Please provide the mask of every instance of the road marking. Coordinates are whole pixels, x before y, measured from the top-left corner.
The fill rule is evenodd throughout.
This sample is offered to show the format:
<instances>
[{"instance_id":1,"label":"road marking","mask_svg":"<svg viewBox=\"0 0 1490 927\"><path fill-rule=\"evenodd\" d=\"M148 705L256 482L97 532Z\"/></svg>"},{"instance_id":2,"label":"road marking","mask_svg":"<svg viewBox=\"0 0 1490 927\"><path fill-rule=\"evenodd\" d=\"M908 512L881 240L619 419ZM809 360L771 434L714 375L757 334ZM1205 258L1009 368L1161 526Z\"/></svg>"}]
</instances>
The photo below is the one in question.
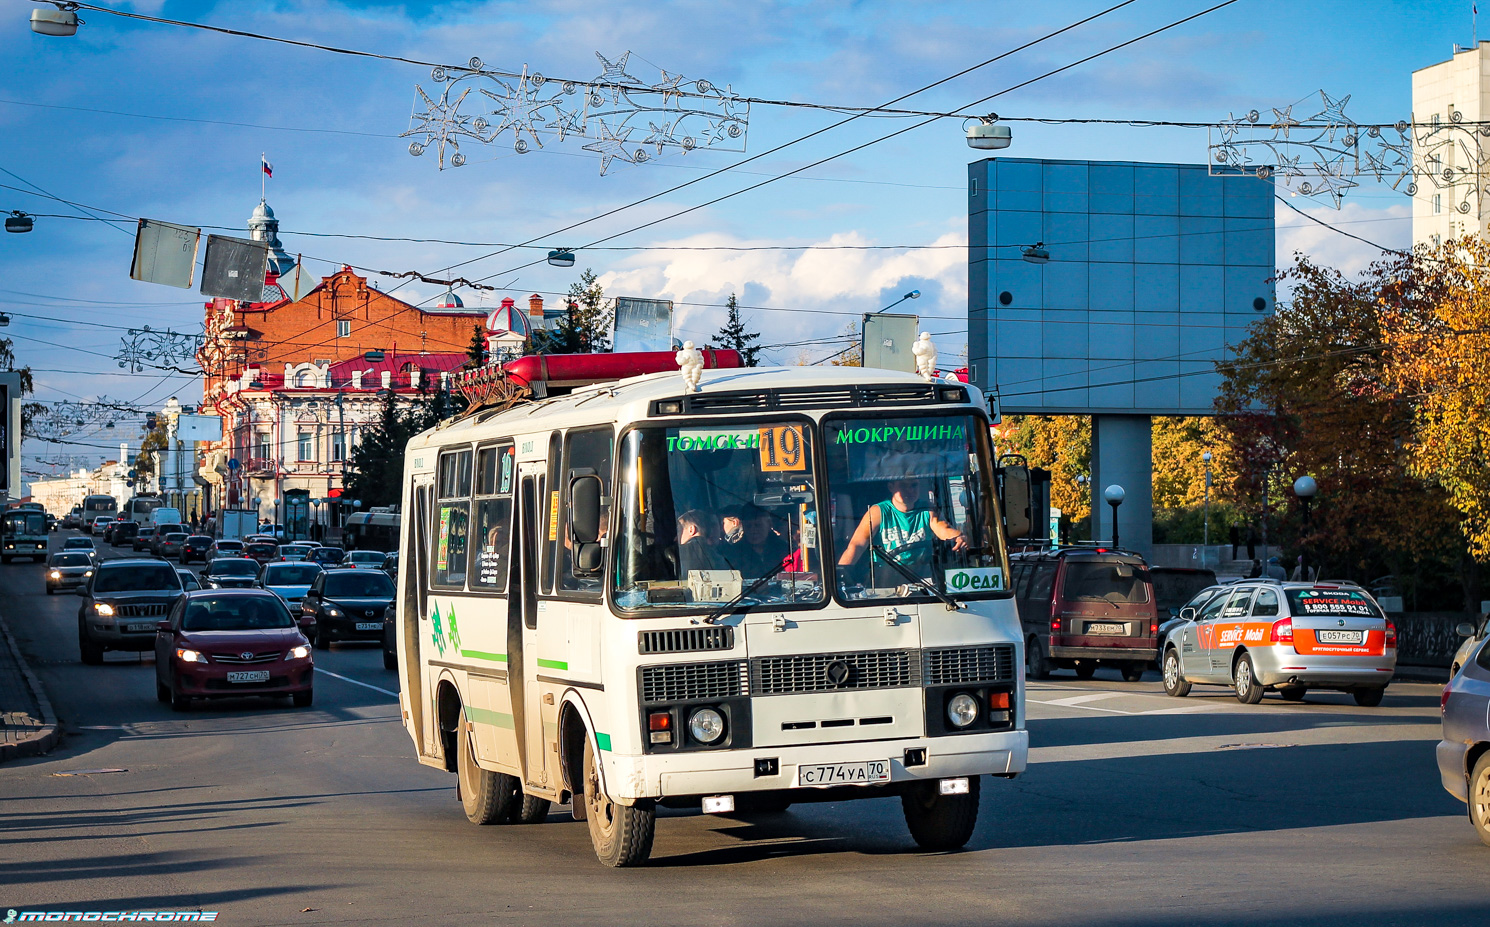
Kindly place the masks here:
<instances>
[{"instance_id":1,"label":"road marking","mask_svg":"<svg viewBox=\"0 0 1490 927\"><path fill-rule=\"evenodd\" d=\"M1033 700L1045 705L1062 706L1077 706L1088 702L1131 695L1135 693L1104 692L1098 692L1052 700Z\"/></svg>"},{"instance_id":2,"label":"road marking","mask_svg":"<svg viewBox=\"0 0 1490 927\"><path fill-rule=\"evenodd\" d=\"M398 693L363 682L316 667L315 671L329 676L391 696L397 699Z\"/></svg>"}]
</instances>

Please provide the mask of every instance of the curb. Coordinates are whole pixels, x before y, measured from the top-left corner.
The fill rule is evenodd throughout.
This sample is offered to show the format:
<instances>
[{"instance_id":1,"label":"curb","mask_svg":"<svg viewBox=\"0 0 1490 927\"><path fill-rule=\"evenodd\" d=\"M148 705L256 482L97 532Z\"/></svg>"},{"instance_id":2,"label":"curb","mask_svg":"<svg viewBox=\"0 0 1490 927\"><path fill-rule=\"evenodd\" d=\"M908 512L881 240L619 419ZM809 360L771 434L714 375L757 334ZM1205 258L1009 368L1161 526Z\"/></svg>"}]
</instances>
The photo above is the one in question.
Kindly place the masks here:
<instances>
[{"instance_id":1,"label":"curb","mask_svg":"<svg viewBox=\"0 0 1490 927\"><path fill-rule=\"evenodd\" d=\"M33 756L49 752L60 741L62 734L56 715L43 687L25 660L4 619L0 616L0 637L4 637L4 644L9 650L23 679L30 689L41 714L42 727L38 732L18 742L0 744L0 763L16 758Z\"/></svg>"},{"instance_id":2,"label":"curb","mask_svg":"<svg viewBox=\"0 0 1490 927\"><path fill-rule=\"evenodd\" d=\"M1445 684L1449 681L1449 666L1411 665L1405 665L1398 664L1394 673L1394 679L1402 679L1403 681Z\"/></svg>"}]
</instances>

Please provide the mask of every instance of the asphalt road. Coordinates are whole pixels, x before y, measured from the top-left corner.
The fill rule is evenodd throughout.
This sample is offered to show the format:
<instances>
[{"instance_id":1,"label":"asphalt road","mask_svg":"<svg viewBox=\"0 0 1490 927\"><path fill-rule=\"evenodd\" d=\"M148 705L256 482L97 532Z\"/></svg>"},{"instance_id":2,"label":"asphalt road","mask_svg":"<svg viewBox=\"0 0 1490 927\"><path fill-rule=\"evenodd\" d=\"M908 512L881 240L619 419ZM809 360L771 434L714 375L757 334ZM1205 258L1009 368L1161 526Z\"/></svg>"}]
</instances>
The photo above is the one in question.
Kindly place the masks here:
<instances>
[{"instance_id":1,"label":"asphalt road","mask_svg":"<svg viewBox=\"0 0 1490 927\"><path fill-rule=\"evenodd\" d=\"M223 925L400 924L773 925L988 924L1424 925L1483 924L1490 905L1490 849L1478 843L1461 805L1441 790L1432 754L1439 730L1437 685L1395 684L1380 709L1359 709L1347 696L1324 694L1290 705L1271 695L1258 707L1239 705L1226 690L1201 686L1186 700L1165 698L1155 673L1132 685L1105 671L1089 682L1063 675L1030 687L1031 768L1018 780L984 780L979 828L966 851L947 854L919 852L907 835L896 800L797 806L784 814L747 819L664 811L649 867L608 871L594 860L585 826L557 809L539 826L475 827L463 819L451 775L416 764L376 645L342 645L318 654L315 707L301 710L261 701L221 702L180 716L154 700L151 658L111 653L102 667L82 667L76 645L76 597L44 595L40 564L0 567L0 608L52 695L68 735L53 755L0 766L0 910L216 910ZM122 772L59 775L104 767Z\"/></svg>"}]
</instances>

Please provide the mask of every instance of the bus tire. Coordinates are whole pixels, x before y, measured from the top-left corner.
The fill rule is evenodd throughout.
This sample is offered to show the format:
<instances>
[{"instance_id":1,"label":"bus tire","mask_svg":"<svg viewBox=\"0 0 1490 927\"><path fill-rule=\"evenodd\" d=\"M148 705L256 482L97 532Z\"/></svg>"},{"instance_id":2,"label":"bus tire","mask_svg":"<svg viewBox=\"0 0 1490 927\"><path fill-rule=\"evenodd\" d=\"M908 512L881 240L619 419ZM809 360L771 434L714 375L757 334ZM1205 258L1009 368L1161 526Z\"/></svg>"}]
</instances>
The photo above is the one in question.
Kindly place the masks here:
<instances>
[{"instance_id":1,"label":"bus tire","mask_svg":"<svg viewBox=\"0 0 1490 927\"><path fill-rule=\"evenodd\" d=\"M907 826L912 837L921 848L931 850L953 850L962 848L970 840L977 821L980 789L979 776L968 776L968 793L960 795L940 795L938 782L932 781L913 784L901 796L902 808Z\"/></svg>"},{"instance_id":2,"label":"bus tire","mask_svg":"<svg viewBox=\"0 0 1490 927\"><path fill-rule=\"evenodd\" d=\"M467 819L478 825L504 823L510 820L517 808L518 783L512 776L483 769L477 763L471 736L459 737L463 743L458 756L458 775L460 797Z\"/></svg>"},{"instance_id":3,"label":"bus tire","mask_svg":"<svg viewBox=\"0 0 1490 927\"><path fill-rule=\"evenodd\" d=\"M1045 656L1044 649L1037 636L1031 635L1026 642L1026 671L1027 679L1043 680L1050 677L1051 665Z\"/></svg>"},{"instance_id":4,"label":"bus tire","mask_svg":"<svg viewBox=\"0 0 1490 927\"><path fill-rule=\"evenodd\" d=\"M542 823L546 821L550 808L550 800L524 793L518 802L514 802L514 822L520 824L531 824Z\"/></svg>"},{"instance_id":5,"label":"bus tire","mask_svg":"<svg viewBox=\"0 0 1490 927\"><path fill-rule=\"evenodd\" d=\"M592 843L598 859L606 866L614 868L635 866L645 862L650 856L655 827L655 810L650 804L627 806L611 801L601 787L593 733L586 732L583 762L583 787L587 821Z\"/></svg>"}]
</instances>

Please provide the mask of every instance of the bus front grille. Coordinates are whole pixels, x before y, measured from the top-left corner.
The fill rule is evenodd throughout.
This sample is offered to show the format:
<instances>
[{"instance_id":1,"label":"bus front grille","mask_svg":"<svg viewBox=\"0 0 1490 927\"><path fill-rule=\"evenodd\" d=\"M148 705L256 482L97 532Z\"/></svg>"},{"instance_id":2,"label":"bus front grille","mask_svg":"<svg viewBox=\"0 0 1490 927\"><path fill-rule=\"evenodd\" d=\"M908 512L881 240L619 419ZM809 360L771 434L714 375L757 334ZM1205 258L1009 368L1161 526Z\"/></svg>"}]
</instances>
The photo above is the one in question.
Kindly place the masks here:
<instances>
[{"instance_id":1,"label":"bus front grille","mask_svg":"<svg viewBox=\"0 0 1490 927\"><path fill-rule=\"evenodd\" d=\"M920 686L920 666L908 649L851 653L803 655L755 658L751 662L751 693L757 695L803 693L852 689L875 689Z\"/></svg>"},{"instance_id":2,"label":"bus front grille","mask_svg":"<svg viewBox=\"0 0 1490 927\"><path fill-rule=\"evenodd\" d=\"M927 686L1011 682L1015 679L1014 647L1005 645L928 650L923 652L923 677Z\"/></svg>"},{"instance_id":3,"label":"bus front grille","mask_svg":"<svg viewBox=\"0 0 1490 927\"><path fill-rule=\"evenodd\" d=\"M644 654L676 653L734 649L734 628L730 626L708 627L639 632L639 653Z\"/></svg>"},{"instance_id":4,"label":"bus front grille","mask_svg":"<svg viewBox=\"0 0 1490 927\"><path fill-rule=\"evenodd\" d=\"M744 661L722 661L707 663L683 663L644 667L640 669L642 699L644 703L654 704L696 700L733 698L745 694L747 683L747 669Z\"/></svg>"}]
</instances>

